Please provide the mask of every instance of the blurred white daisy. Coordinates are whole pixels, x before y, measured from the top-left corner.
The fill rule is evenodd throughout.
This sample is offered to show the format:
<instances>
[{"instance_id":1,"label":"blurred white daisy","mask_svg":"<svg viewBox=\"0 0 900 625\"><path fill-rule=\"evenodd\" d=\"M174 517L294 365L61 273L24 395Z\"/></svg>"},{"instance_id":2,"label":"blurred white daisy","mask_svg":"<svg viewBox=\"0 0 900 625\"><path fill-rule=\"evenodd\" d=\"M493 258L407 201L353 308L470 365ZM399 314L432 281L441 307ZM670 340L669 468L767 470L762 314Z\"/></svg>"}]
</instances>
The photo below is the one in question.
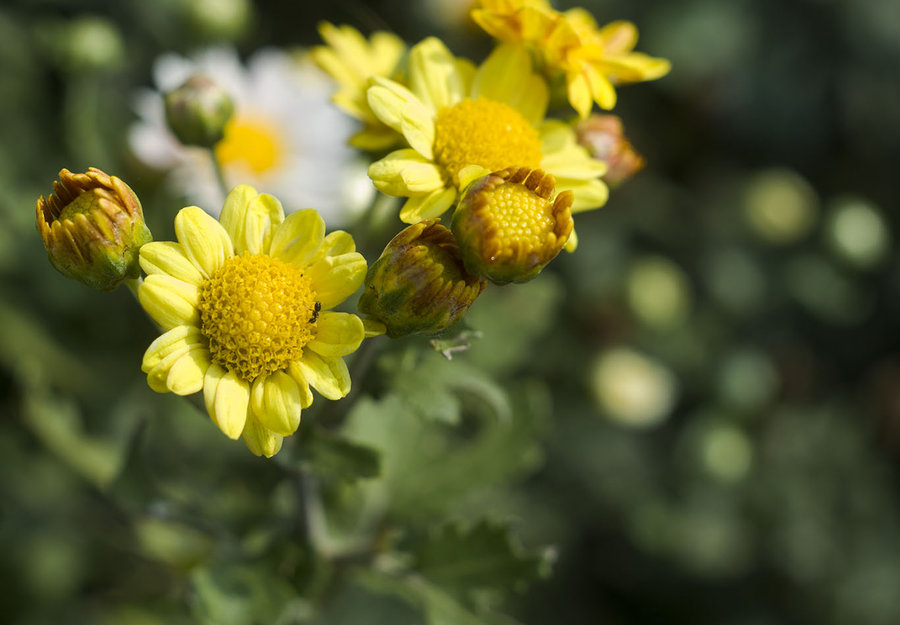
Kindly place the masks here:
<instances>
[{"instance_id":1,"label":"blurred white daisy","mask_svg":"<svg viewBox=\"0 0 900 625\"><path fill-rule=\"evenodd\" d=\"M181 145L166 126L163 94L178 87L192 75L200 74L213 78L234 100L235 112L226 129L225 136L215 149L227 186L248 184L280 198L287 213L303 208L316 208L328 223L337 226L344 224L371 199L374 190L366 174L366 167L346 141L357 129L354 122L334 107L330 100L334 84L304 56L293 56L277 49L265 49L256 53L243 65L234 49L214 47L187 58L172 54L162 55L153 66L156 89L143 89L134 102L139 119L130 130L129 143L134 154L148 166L169 171L169 181L176 192L183 194L188 201L216 214L224 199L208 154L205 150Z\"/></svg>"}]
</instances>

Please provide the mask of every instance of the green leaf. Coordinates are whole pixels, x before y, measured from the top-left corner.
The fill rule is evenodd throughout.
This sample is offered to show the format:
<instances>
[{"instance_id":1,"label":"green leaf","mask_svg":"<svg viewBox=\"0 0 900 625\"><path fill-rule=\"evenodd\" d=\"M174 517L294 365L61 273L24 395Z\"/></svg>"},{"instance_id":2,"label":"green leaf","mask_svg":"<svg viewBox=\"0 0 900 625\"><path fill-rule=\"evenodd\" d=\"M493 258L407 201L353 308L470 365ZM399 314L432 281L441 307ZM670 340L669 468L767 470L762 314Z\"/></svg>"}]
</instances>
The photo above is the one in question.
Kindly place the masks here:
<instances>
[{"instance_id":1,"label":"green leaf","mask_svg":"<svg viewBox=\"0 0 900 625\"><path fill-rule=\"evenodd\" d=\"M469 528L459 524L449 524L432 531L415 549L415 567L423 576L445 588L457 591L466 591L476 587L501 592L512 590L521 590L531 582L549 575L552 552L547 550L529 553L518 543L508 524L497 521L483 520Z\"/></svg>"},{"instance_id":2,"label":"green leaf","mask_svg":"<svg viewBox=\"0 0 900 625\"><path fill-rule=\"evenodd\" d=\"M327 477L350 481L378 476L380 472L380 459L377 451L368 446L350 441L338 434L314 425L301 427L297 448L293 459L285 458L285 461L304 471L323 477Z\"/></svg>"},{"instance_id":3,"label":"green leaf","mask_svg":"<svg viewBox=\"0 0 900 625\"><path fill-rule=\"evenodd\" d=\"M503 389L480 369L463 360L458 359L451 362L432 351L420 354L407 354L398 362L387 364L395 371L394 388L414 411L424 419L454 425L460 423L464 399L474 399L473 406L498 419L508 419L510 411L509 399Z\"/></svg>"},{"instance_id":4,"label":"green leaf","mask_svg":"<svg viewBox=\"0 0 900 625\"><path fill-rule=\"evenodd\" d=\"M308 601L297 596L295 590L288 581L263 563L252 565L237 563L220 564L194 570L190 578L194 596L192 606L195 618L205 625L285 625L307 622L315 611Z\"/></svg>"},{"instance_id":5,"label":"green leaf","mask_svg":"<svg viewBox=\"0 0 900 625\"><path fill-rule=\"evenodd\" d=\"M414 410L399 393L392 393L377 401L370 398L361 398L348 416L345 433L350 439L377 449L382 457L382 479L371 486L383 491L392 510L402 516L413 518L431 516L454 506L460 499L476 493L483 493L531 470L541 462L543 455L537 439L544 419L550 410L546 389L537 382L531 382L519 389L508 417L485 419L462 437L456 429L417 418Z\"/></svg>"},{"instance_id":6,"label":"green leaf","mask_svg":"<svg viewBox=\"0 0 900 625\"><path fill-rule=\"evenodd\" d=\"M420 610L425 615L428 625L515 625L514 621L505 616L487 613L483 614L476 614L466 608L450 595L420 576L412 575L401 578L394 578L374 571L359 569L354 576L356 581L372 592L390 594L400 597Z\"/></svg>"}]
</instances>

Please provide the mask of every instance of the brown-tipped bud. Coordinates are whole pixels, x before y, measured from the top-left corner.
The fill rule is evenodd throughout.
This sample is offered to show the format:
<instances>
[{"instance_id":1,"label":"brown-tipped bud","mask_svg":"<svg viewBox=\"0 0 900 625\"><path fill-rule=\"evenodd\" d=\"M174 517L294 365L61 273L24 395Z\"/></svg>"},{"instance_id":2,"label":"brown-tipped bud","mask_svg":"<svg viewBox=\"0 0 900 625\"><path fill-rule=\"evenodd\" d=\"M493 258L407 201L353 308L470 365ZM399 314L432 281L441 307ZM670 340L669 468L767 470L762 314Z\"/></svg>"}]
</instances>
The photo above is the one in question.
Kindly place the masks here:
<instances>
[{"instance_id":1,"label":"brown-tipped bud","mask_svg":"<svg viewBox=\"0 0 900 625\"><path fill-rule=\"evenodd\" d=\"M165 95L165 110L167 123L174 134L185 145L210 148L223 139L226 125L234 113L234 104L228 93L211 78L201 75L196 75L191 77L178 88Z\"/></svg>"},{"instance_id":2,"label":"brown-tipped bud","mask_svg":"<svg viewBox=\"0 0 900 625\"><path fill-rule=\"evenodd\" d=\"M542 170L523 167L510 167L475 180L467 189L453 215L451 227L460 247L460 253L467 271L487 278L497 284L528 281L535 277L562 249L572 233L574 226L571 211L573 196L571 191L560 192L554 199L555 179Z\"/></svg>"},{"instance_id":3,"label":"brown-tipped bud","mask_svg":"<svg viewBox=\"0 0 900 625\"><path fill-rule=\"evenodd\" d=\"M633 147L625 136L623 123L619 117L614 115L595 114L576 125L576 135L579 143L588 150L591 156L606 163L608 167L607 173L601 178L612 187L617 186L644 168L645 160Z\"/></svg>"},{"instance_id":4,"label":"brown-tipped bud","mask_svg":"<svg viewBox=\"0 0 900 625\"><path fill-rule=\"evenodd\" d=\"M59 180L53 182L54 192L47 197L41 196L36 202L36 225L54 267L66 276L80 281L92 288L103 291L113 291L125 278L138 278L140 271L138 260L140 247L153 239L145 224L140 203L133 191L120 179L92 167L86 173L73 173L66 169L59 171Z\"/></svg>"},{"instance_id":5,"label":"brown-tipped bud","mask_svg":"<svg viewBox=\"0 0 900 625\"><path fill-rule=\"evenodd\" d=\"M358 304L359 311L383 323L389 336L395 338L411 334L436 334L458 322L487 285L486 280L467 274L459 257L459 250L451 232L435 220L427 220L407 227L390 241L379 258L368 270L363 291Z\"/></svg>"}]
</instances>

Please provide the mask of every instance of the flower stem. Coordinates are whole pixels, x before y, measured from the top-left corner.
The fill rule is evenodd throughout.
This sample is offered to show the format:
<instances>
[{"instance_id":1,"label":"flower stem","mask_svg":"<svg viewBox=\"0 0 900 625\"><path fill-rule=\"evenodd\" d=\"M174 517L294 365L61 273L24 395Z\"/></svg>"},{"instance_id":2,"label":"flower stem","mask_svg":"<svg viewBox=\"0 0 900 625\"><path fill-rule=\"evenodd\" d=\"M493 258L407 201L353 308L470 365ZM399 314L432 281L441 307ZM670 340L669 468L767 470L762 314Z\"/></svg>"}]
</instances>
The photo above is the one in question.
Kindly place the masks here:
<instances>
[{"instance_id":1,"label":"flower stem","mask_svg":"<svg viewBox=\"0 0 900 625\"><path fill-rule=\"evenodd\" d=\"M142 277L138 276L139 277L126 279L122 282L128 287L135 299L139 301L138 298L138 293L141 285L143 281Z\"/></svg>"},{"instance_id":2,"label":"flower stem","mask_svg":"<svg viewBox=\"0 0 900 625\"><path fill-rule=\"evenodd\" d=\"M229 190L221 165L216 156L214 148L210 148L208 151L211 162L216 178L220 190L223 198L227 197Z\"/></svg>"}]
</instances>

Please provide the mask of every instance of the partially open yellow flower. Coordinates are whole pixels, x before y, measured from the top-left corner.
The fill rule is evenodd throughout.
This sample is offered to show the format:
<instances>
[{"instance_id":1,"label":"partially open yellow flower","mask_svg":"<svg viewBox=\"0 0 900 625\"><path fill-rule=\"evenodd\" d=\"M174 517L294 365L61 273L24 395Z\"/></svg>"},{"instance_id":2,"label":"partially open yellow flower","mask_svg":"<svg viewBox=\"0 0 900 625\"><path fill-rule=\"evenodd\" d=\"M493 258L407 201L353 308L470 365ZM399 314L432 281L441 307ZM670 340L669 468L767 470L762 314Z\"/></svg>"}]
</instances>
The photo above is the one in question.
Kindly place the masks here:
<instances>
[{"instance_id":1,"label":"partially open yellow flower","mask_svg":"<svg viewBox=\"0 0 900 625\"><path fill-rule=\"evenodd\" d=\"M77 174L63 168L53 186L54 191L47 197L41 196L36 203L36 225L53 266L64 275L97 290L110 291L118 287L122 281L139 277L138 252L141 246L153 239L145 224L140 201L128 185L118 178L92 167L86 172Z\"/></svg>"},{"instance_id":2,"label":"partially open yellow flower","mask_svg":"<svg viewBox=\"0 0 900 625\"><path fill-rule=\"evenodd\" d=\"M330 400L340 399L350 391L350 377L342 356L355 352L365 335L363 323L356 315L330 311L360 287L366 272L366 263L349 234L340 230L325 236L325 223L315 210L300 210L285 218L281 203L271 195L259 194L251 187L241 184L228 195L219 222L197 207L183 208L174 219L177 242L157 242L141 247L140 263L147 275L139 291L140 304L165 332L148 347L141 366L153 391L188 395L202 390L208 414L220 429L233 440L241 436L253 454L271 457L280 450L283 437L294 433L300 424L301 411L313 403L311 387Z\"/></svg>"},{"instance_id":3,"label":"partially open yellow flower","mask_svg":"<svg viewBox=\"0 0 900 625\"><path fill-rule=\"evenodd\" d=\"M554 178L538 169L512 167L483 177L469 186L454 213L451 227L460 249L460 254L467 271L472 274L486 277L494 283L525 282L534 278L565 246L573 231L573 221L571 215L572 191L566 191L554 196Z\"/></svg>"},{"instance_id":4,"label":"partially open yellow flower","mask_svg":"<svg viewBox=\"0 0 900 625\"><path fill-rule=\"evenodd\" d=\"M515 166L543 169L554 176L559 190L570 190L574 193L573 213L596 208L606 203L608 191L600 177L605 171L605 165L589 156L586 150L577 144L573 129L565 122L544 119L548 103L548 88L543 78L533 72L529 53L519 45L499 46L477 70L462 60L455 58L439 40L431 37L412 47L409 59L409 89L391 80L375 78L368 92L369 102L377 117L402 134L411 148L397 150L370 166L369 174L378 190L390 195L409 198L399 215L406 224L437 217L451 206L459 194L471 180L493 171Z\"/></svg>"},{"instance_id":5,"label":"partially open yellow flower","mask_svg":"<svg viewBox=\"0 0 900 625\"><path fill-rule=\"evenodd\" d=\"M472 11L472 17L487 33L501 41L515 42L528 47L536 56L539 66L548 74L563 73L565 77L569 102L582 118L586 118L595 102L602 108L609 110L616 105L615 85L659 79L670 71L670 62L633 51L638 35L636 27L628 21L616 21L599 28L592 15L583 9L577 8L564 12L553 10L547 2L532 0L480 0L479 7Z\"/></svg>"},{"instance_id":6,"label":"partially open yellow flower","mask_svg":"<svg viewBox=\"0 0 900 625\"><path fill-rule=\"evenodd\" d=\"M314 47L311 53L313 60L338 83L339 88L333 97L334 103L345 112L364 123L366 127L351 138L350 144L360 149L371 150L380 150L389 148L397 143L399 138L397 133L381 122L374 114L368 104L366 94L370 78L377 76L388 78L394 76L400 61L406 51L406 46L401 39L388 32L376 32L367 40L355 28L346 25L336 26L327 22L319 24L320 35L327 45Z\"/></svg>"}]
</instances>

